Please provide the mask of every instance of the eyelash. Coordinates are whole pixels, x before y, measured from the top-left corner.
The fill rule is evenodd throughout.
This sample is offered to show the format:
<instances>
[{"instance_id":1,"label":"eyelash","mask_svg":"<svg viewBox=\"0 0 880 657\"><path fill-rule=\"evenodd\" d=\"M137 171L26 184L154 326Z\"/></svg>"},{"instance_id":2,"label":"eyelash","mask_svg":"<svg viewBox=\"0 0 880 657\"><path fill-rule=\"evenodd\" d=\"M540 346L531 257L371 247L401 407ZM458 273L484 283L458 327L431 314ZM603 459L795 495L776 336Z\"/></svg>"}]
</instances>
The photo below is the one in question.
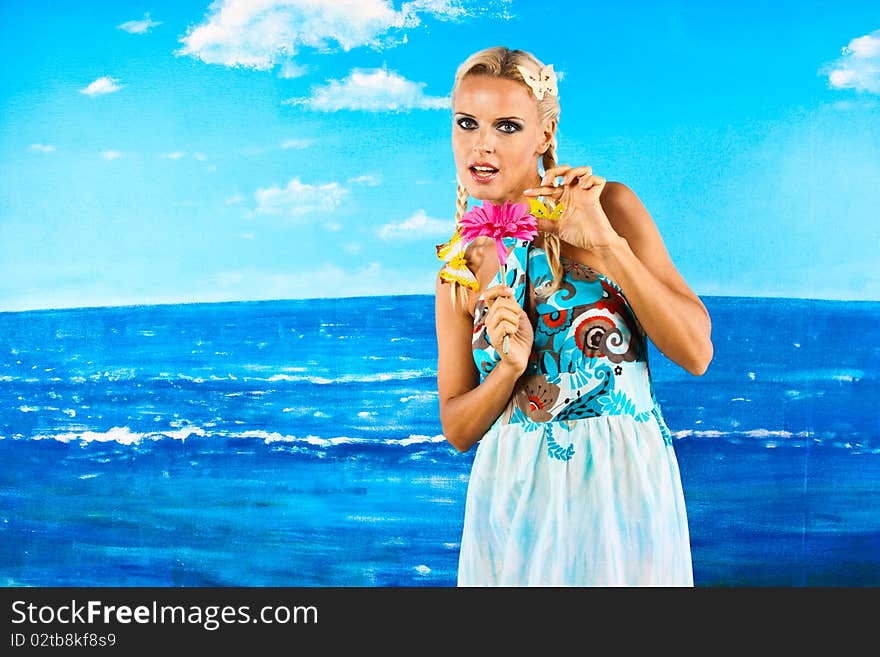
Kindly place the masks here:
<instances>
[{"instance_id":1,"label":"eyelash","mask_svg":"<svg viewBox=\"0 0 880 657\"><path fill-rule=\"evenodd\" d=\"M505 134L512 134L521 130L520 126L513 122L509 121L503 121L497 125L500 131ZM464 117L456 121L459 127L464 130L470 130L475 129L472 127L466 127L466 123L476 124L476 122L472 119ZM511 130L503 130L502 126L514 128Z\"/></svg>"}]
</instances>

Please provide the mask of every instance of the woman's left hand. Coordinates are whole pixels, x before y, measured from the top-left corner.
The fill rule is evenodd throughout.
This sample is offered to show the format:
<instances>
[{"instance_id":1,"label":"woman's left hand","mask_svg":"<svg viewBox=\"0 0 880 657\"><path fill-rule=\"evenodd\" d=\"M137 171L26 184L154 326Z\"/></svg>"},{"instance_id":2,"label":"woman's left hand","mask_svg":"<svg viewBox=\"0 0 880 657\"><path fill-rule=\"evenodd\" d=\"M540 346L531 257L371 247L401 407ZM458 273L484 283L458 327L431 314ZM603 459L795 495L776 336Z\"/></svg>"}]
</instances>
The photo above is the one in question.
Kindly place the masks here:
<instances>
[{"instance_id":1,"label":"woman's left hand","mask_svg":"<svg viewBox=\"0 0 880 657\"><path fill-rule=\"evenodd\" d=\"M613 228L600 203L600 195L606 183L604 178L593 175L591 167L572 167L565 164L547 170L542 179L542 186L525 190L525 196L551 198L557 203L562 203L564 207L563 215L557 220L539 218L537 227L539 231L556 233L562 241L587 250L601 250L609 247L621 237ZM562 177L561 183L557 186L554 182L557 177Z\"/></svg>"}]
</instances>

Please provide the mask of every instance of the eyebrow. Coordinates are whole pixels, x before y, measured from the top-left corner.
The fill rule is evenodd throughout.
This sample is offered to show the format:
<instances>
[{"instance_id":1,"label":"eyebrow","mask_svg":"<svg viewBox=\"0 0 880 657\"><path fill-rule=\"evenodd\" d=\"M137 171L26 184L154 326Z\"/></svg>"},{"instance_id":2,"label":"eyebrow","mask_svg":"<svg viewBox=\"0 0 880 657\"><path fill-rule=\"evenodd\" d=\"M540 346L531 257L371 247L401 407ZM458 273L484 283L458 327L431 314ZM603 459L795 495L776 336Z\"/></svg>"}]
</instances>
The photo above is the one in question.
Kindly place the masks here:
<instances>
[{"instance_id":1,"label":"eyebrow","mask_svg":"<svg viewBox=\"0 0 880 657\"><path fill-rule=\"evenodd\" d=\"M525 119L520 117L514 116L509 116L507 117L499 117L495 119L495 121L512 120L516 120L520 121L525 122ZM476 117L467 113L463 112L457 112L454 114L472 118L476 118Z\"/></svg>"}]
</instances>

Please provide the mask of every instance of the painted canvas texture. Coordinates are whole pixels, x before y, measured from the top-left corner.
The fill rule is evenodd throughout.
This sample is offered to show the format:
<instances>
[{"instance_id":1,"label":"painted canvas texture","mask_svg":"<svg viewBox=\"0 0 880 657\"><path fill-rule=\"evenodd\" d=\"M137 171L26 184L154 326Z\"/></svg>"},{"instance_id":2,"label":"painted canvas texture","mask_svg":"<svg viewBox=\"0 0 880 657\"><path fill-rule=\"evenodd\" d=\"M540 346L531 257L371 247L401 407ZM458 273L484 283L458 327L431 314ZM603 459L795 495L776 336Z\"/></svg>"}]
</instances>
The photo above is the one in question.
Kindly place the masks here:
<instances>
[{"instance_id":1,"label":"painted canvas texture","mask_svg":"<svg viewBox=\"0 0 880 657\"><path fill-rule=\"evenodd\" d=\"M445 439L439 419L434 287L439 265L435 250L454 230L456 180L450 145L450 90L457 65L477 49L500 44L527 49L556 69L560 99L559 158L631 187L649 211L676 266L711 313L714 357L705 375L693 377L645 341L653 385L681 471L696 586L870 586L880 584L879 289L876 222L879 188L880 31L873 2L849 2L829 14L824 4L705 6L650 1L571 9L565 21L548 2L401 1L331 2L157 1L146 8L84 0L73 3L4 2L0 8L0 49L7 62L0 84L0 582L7 586L455 586L472 450L461 454Z\"/></svg>"}]
</instances>

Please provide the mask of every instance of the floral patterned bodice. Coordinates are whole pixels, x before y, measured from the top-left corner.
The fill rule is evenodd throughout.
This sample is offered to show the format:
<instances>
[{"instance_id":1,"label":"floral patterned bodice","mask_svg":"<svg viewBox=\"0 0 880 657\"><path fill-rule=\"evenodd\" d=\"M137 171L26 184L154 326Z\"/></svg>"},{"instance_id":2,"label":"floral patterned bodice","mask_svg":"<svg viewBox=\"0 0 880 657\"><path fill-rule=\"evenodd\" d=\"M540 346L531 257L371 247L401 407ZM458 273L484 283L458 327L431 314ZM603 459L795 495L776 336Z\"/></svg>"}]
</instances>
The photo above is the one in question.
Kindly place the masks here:
<instances>
[{"instance_id":1,"label":"floral patterned bodice","mask_svg":"<svg viewBox=\"0 0 880 657\"><path fill-rule=\"evenodd\" d=\"M648 363L647 337L618 285L590 267L565 257L560 258L564 273L560 288L555 293L548 292L552 277L546 252L528 241L508 238L505 245L514 247L508 257L505 283L515 290L517 301L529 313L535 336L528 367L516 384L511 402L496 422L536 424L563 421L571 427L571 421L604 415L628 414L640 421L646 421L652 413L661 415L653 390ZM476 304L472 345L474 359L482 381L501 359L485 329L484 321L488 308L481 298ZM501 284L500 270L488 285Z\"/></svg>"}]
</instances>

